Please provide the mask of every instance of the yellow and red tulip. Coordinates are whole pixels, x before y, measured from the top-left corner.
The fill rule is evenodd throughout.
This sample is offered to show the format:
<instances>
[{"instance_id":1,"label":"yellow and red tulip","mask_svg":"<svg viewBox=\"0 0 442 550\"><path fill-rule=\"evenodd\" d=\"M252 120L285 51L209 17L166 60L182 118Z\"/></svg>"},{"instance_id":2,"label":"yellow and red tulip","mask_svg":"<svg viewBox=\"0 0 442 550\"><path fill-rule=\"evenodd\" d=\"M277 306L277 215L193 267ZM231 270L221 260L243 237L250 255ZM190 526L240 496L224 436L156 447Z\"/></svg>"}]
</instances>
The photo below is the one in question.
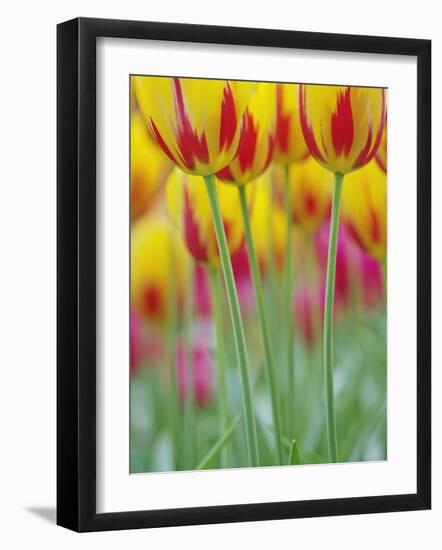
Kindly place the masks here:
<instances>
[{"instance_id":1,"label":"yellow and red tulip","mask_svg":"<svg viewBox=\"0 0 442 550\"><path fill-rule=\"evenodd\" d=\"M276 85L269 83L260 83L256 92L250 101L242 117L241 129L237 154L227 167L218 172L218 177L224 181L241 185L245 184L261 175L268 168L273 156L275 137L275 119Z\"/></svg>"},{"instance_id":2,"label":"yellow and red tulip","mask_svg":"<svg viewBox=\"0 0 442 550\"><path fill-rule=\"evenodd\" d=\"M172 307L182 310L183 298L187 282L189 257L175 227L167 218L156 215L142 217L133 224L131 234L131 302L136 312L144 318L160 323L165 322ZM172 304L171 288L174 288L177 302Z\"/></svg>"},{"instance_id":3,"label":"yellow and red tulip","mask_svg":"<svg viewBox=\"0 0 442 550\"><path fill-rule=\"evenodd\" d=\"M313 157L309 157L302 162L290 165L288 171L288 198L290 205L292 222L297 225L303 230L309 233L313 232L324 220L330 211L331 195L334 178L333 174L324 168L313 158Z\"/></svg>"},{"instance_id":4,"label":"yellow and red tulip","mask_svg":"<svg viewBox=\"0 0 442 550\"><path fill-rule=\"evenodd\" d=\"M276 99L276 139L274 156L275 162L283 164L289 164L303 160L309 155L309 151L305 142L299 117L298 84L277 84Z\"/></svg>"},{"instance_id":5,"label":"yellow and red tulip","mask_svg":"<svg viewBox=\"0 0 442 550\"><path fill-rule=\"evenodd\" d=\"M159 190L164 183L166 179L173 167L172 163L157 145L149 134L139 113L134 113L131 118L131 217L132 221L136 219L144 213L153 203Z\"/></svg>"},{"instance_id":6,"label":"yellow and red tulip","mask_svg":"<svg viewBox=\"0 0 442 550\"><path fill-rule=\"evenodd\" d=\"M342 203L342 209L343 217L351 234L359 245L373 256L379 259L384 258L386 253L386 242L387 238L386 227L387 192L386 183L386 174L374 160L364 168L348 176L343 190Z\"/></svg>"},{"instance_id":7,"label":"yellow and red tulip","mask_svg":"<svg viewBox=\"0 0 442 550\"><path fill-rule=\"evenodd\" d=\"M327 169L334 173L347 174L364 166L373 159L381 142L386 113L386 97L384 89L343 86L308 85L299 85L299 105L301 125L306 143L311 154Z\"/></svg>"},{"instance_id":8,"label":"yellow and red tulip","mask_svg":"<svg viewBox=\"0 0 442 550\"><path fill-rule=\"evenodd\" d=\"M282 271L284 262L284 252L286 236L286 227L283 210L277 205L272 205L272 175L273 171L269 170L266 174L257 179L254 191L253 202L250 221L257 259L262 272L266 271L271 260L271 256L272 250L274 255L275 265L278 271Z\"/></svg>"},{"instance_id":9,"label":"yellow and red tulip","mask_svg":"<svg viewBox=\"0 0 442 550\"><path fill-rule=\"evenodd\" d=\"M168 210L172 219L177 225L183 237L186 247L196 261L215 267L219 265L219 254L209 201L203 178L185 173L175 168L169 177L166 186L166 198ZM239 198L237 189L216 179L216 188L230 254L235 253L242 245L244 237Z\"/></svg>"},{"instance_id":10,"label":"yellow and red tulip","mask_svg":"<svg viewBox=\"0 0 442 550\"><path fill-rule=\"evenodd\" d=\"M185 172L202 176L214 174L229 164L237 152L240 133L240 126L243 113L257 86L256 83L219 80L135 76L134 81L135 92L140 109L156 141L173 162Z\"/></svg>"}]
</instances>

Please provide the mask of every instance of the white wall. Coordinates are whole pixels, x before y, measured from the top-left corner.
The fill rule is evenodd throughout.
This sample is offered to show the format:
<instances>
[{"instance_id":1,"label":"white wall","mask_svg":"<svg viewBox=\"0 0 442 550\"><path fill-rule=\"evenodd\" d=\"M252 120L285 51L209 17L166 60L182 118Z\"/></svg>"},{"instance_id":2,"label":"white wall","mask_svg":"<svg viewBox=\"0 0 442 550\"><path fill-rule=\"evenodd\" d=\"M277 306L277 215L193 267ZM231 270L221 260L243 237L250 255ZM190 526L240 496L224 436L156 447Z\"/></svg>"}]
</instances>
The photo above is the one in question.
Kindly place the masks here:
<instances>
[{"instance_id":1,"label":"white wall","mask_svg":"<svg viewBox=\"0 0 442 550\"><path fill-rule=\"evenodd\" d=\"M395 2L339 0L249 2L234 0L166 0L162 2L102 1L51 2L7 2L2 9L0 111L1 152L0 171L0 321L0 367L2 375L0 387L0 541L8 540L4 548L27 548L39 543L49 548L94 548L97 543L110 549L128 545L152 548L256 548L283 547L359 549L372 548L439 548L442 540L441 457L441 376L439 368L441 361L441 223L441 156L442 40L437 2L429 0ZM433 38L433 187L434 343L433 368L434 456L434 511L357 517L313 519L83 535L76 535L55 526L40 516L52 516L55 503L55 81L55 23L81 15L86 16L277 28L332 32Z\"/></svg>"}]
</instances>

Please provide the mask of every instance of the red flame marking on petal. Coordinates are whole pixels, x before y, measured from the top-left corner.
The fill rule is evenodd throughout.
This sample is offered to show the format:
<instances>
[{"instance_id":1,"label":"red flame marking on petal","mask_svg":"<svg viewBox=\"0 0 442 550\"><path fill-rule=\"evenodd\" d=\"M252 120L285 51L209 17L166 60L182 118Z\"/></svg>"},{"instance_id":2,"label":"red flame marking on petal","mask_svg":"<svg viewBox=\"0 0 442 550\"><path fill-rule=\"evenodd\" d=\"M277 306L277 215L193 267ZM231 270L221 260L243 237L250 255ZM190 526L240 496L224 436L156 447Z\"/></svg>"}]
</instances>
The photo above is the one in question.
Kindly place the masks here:
<instances>
[{"instance_id":1,"label":"red flame marking on petal","mask_svg":"<svg viewBox=\"0 0 442 550\"><path fill-rule=\"evenodd\" d=\"M220 126L219 145L221 150L228 149L231 145L235 136L237 125L237 118L235 106L235 102L232 90L228 83L224 90L221 108L221 119Z\"/></svg>"},{"instance_id":2,"label":"red flame marking on petal","mask_svg":"<svg viewBox=\"0 0 442 550\"><path fill-rule=\"evenodd\" d=\"M300 84L299 89L299 106L300 120L301 126L306 144L311 154L318 160L324 162L325 160L319 149L317 144L311 127L308 122L305 103L305 96L304 86Z\"/></svg>"},{"instance_id":3,"label":"red flame marking on petal","mask_svg":"<svg viewBox=\"0 0 442 550\"><path fill-rule=\"evenodd\" d=\"M311 192L307 192L304 197L304 204L305 210L308 216L312 216L315 214L317 207L317 203L316 198Z\"/></svg>"},{"instance_id":4,"label":"red flame marking on petal","mask_svg":"<svg viewBox=\"0 0 442 550\"><path fill-rule=\"evenodd\" d=\"M230 166L226 166L226 167L219 171L217 174L218 177L223 180L228 181L234 182L234 178L235 179L231 170Z\"/></svg>"},{"instance_id":5,"label":"red flame marking on petal","mask_svg":"<svg viewBox=\"0 0 442 550\"><path fill-rule=\"evenodd\" d=\"M200 136L196 134L191 125L186 109L180 81L177 77L173 79L174 90L175 108L177 120L177 129L178 133L177 138L178 145L182 158L183 162L188 169L193 169L195 165L195 159L203 163L208 163L209 159L209 155L206 137L204 133Z\"/></svg>"},{"instance_id":6,"label":"red flame marking on petal","mask_svg":"<svg viewBox=\"0 0 442 550\"><path fill-rule=\"evenodd\" d=\"M288 152L289 141L290 119L289 115L284 116L282 111L283 95L283 90L281 85L277 85L276 124L276 134L277 146L279 150L285 154Z\"/></svg>"},{"instance_id":7,"label":"red flame marking on petal","mask_svg":"<svg viewBox=\"0 0 442 550\"><path fill-rule=\"evenodd\" d=\"M150 119L150 123L152 131L153 134L155 139L158 144L163 150L168 157L175 163L177 163L177 160L172 153L165 142L155 124L151 117Z\"/></svg>"},{"instance_id":8,"label":"red flame marking on petal","mask_svg":"<svg viewBox=\"0 0 442 550\"><path fill-rule=\"evenodd\" d=\"M354 137L354 126L351 102L351 88L349 86L344 93L338 93L336 105L336 110L331 117L331 130L333 146L337 156L343 154L347 156L351 149Z\"/></svg>"},{"instance_id":9,"label":"red flame marking on petal","mask_svg":"<svg viewBox=\"0 0 442 550\"><path fill-rule=\"evenodd\" d=\"M150 315L157 317L163 317L165 312L165 306L163 298L161 293L157 287L153 285L148 285L144 291L143 295L144 307L146 312Z\"/></svg>"},{"instance_id":10,"label":"red flame marking on petal","mask_svg":"<svg viewBox=\"0 0 442 550\"><path fill-rule=\"evenodd\" d=\"M184 236L187 248L196 261L208 262L208 257L207 244L201 241L199 233L199 227L194 217L189 195L187 189L184 189L183 225L184 229Z\"/></svg>"},{"instance_id":11,"label":"red flame marking on petal","mask_svg":"<svg viewBox=\"0 0 442 550\"><path fill-rule=\"evenodd\" d=\"M243 116L242 121L241 133L237 156L241 171L244 172L252 166L255 155L257 142L258 131L254 124L253 118L248 109Z\"/></svg>"}]
</instances>

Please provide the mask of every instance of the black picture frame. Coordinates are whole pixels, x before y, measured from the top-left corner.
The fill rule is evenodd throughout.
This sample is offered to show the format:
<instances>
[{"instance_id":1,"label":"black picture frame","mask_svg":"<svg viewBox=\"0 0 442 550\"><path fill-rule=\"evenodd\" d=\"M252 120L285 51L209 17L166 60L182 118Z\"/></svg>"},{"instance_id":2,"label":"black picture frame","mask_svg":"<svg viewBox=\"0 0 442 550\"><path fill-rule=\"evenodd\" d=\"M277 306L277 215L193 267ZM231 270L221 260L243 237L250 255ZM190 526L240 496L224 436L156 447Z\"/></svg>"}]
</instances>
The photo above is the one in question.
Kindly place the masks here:
<instances>
[{"instance_id":1,"label":"black picture frame","mask_svg":"<svg viewBox=\"0 0 442 550\"><path fill-rule=\"evenodd\" d=\"M57 30L57 265L57 524L79 532L169 526L402 511L430 509L431 503L431 152L431 40L365 36L164 23L80 18L59 24ZM417 493L367 497L251 504L110 513L96 513L96 252L96 41L97 37L108 37L319 50L341 52L392 54L415 57L417 61L417 355Z\"/></svg>"}]
</instances>

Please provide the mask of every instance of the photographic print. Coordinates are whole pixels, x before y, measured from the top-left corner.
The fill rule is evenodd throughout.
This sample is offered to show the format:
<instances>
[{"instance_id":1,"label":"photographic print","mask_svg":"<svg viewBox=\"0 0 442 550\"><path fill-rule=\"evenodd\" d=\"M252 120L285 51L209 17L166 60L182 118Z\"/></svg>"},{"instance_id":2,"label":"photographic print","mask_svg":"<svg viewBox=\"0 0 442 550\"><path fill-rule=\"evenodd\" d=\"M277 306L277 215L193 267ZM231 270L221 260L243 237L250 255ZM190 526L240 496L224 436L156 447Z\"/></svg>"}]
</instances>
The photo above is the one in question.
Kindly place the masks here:
<instances>
[{"instance_id":1,"label":"photographic print","mask_svg":"<svg viewBox=\"0 0 442 550\"><path fill-rule=\"evenodd\" d=\"M387 267L387 89L328 84L255 82L130 75L130 215L130 473L137 473L375 461L387 460Z\"/></svg>"}]
</instances>

